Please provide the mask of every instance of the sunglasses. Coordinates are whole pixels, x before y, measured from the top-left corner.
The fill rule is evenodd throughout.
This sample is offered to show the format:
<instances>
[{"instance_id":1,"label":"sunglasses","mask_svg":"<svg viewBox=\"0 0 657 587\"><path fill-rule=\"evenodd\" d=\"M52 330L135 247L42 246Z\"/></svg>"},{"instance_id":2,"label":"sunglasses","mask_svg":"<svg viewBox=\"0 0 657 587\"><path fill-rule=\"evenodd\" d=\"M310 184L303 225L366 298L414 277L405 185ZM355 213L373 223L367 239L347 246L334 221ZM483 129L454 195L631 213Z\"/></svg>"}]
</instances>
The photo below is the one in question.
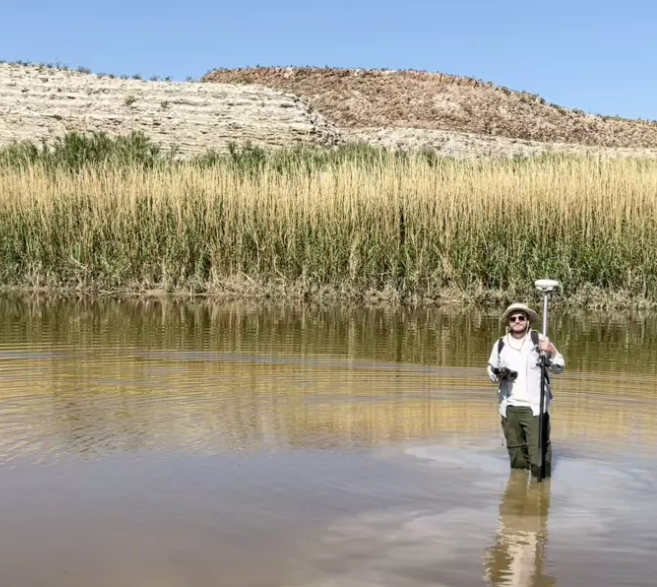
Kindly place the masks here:
<instances>
[{"instance_id":1,"label":"sunglasses","mask_svg":"<svg viewBox=\"0 0 657 587\"><path fill-rule=\"evenodd\" d=\"M527 318L523 315L514 315L516 316L511 316L509 319L510 322L523 322L527 320Z\"/></svg>"}]
</instances>

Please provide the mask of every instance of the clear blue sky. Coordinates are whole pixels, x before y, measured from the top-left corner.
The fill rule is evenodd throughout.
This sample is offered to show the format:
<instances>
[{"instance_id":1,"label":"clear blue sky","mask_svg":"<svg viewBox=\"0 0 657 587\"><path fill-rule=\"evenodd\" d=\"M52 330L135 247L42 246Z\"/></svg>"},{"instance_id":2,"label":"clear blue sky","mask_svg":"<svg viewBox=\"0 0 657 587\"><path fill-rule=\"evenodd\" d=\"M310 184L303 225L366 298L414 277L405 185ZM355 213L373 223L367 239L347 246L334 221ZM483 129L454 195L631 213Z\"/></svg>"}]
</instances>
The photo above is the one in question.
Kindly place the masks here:
<instances>
[{"instance_id":1,"label":"clear blue sky","mask_svg":"<svg viewBox=\"0 0 657 587\"><path fill-rule=\"evenodd\" d=\"M212 68L263 65L299 65L428 70L470 76L512 88L538 93L551 102L591 112L657 120L657 0L448 0L130 0L0 0L0 59L66 63L70 67L87 66L95 72L168 76L178 79L199 77Z\"/></svg>"}]
</instances>

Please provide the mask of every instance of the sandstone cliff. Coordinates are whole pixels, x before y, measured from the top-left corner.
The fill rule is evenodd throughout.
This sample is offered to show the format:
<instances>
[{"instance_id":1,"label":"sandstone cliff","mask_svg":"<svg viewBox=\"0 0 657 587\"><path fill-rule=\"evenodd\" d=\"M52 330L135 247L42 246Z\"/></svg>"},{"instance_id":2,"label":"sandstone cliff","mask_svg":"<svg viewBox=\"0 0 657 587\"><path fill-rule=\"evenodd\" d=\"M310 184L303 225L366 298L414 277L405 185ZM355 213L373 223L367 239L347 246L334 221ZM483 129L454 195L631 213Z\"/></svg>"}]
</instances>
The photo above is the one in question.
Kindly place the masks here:
<instances>
[{"instance_id":1,"label":"sandstone cliff","mask_svg":"<svg viewBox=\"0 0 657 587\"><path fill-rule=\"evenodd\" d=\"M303 144L333 145L342 141L340 132L299 98L274 89L257 86L126 80L42 67L0 64L0 146L26 139L36 141L62 135L70 131L104 131L115 135L141 130L154 141L165 147L176 145L183 156L201 152L208 149L225 150L231 141L241 145L249 141L256 146L273 147Z\"/></svg>"}]
</instances>

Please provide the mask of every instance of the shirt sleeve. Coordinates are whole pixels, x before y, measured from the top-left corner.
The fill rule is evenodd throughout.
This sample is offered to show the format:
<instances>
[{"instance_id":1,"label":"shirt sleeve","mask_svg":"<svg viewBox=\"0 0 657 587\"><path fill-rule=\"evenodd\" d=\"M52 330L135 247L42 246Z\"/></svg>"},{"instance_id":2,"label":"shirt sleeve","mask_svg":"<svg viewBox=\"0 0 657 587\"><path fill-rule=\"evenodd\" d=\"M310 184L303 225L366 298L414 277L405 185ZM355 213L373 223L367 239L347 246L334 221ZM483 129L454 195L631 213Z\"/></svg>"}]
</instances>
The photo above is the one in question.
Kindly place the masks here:
<instances>
[{"instance_id":1,"label":"shirt sleeve","mask_svg":"<svg viewBox=\"0 0 657 587\"><path fill-rule=\"evenodd\" d=\"M556 374L562 373L565 369L565 360L562 354L557 349L556 353L551 359L549 367L549 371ZM556 350L556 344L555 347Z\"/></svg>"},{"instance_id":2,"label":"shirt sleeve","mask_svg":"<svg viewBox=\"0 0 657 587\"><path fill-rule=\"evenodd\" d=\"M490 381L494 383L498 382L497 376L493 373L492 369L497 367L499 362L499 357L497 349L498 348L497 341L493 346L491 353L488 360L487 371Z\"/></svg>"}]
</instances>

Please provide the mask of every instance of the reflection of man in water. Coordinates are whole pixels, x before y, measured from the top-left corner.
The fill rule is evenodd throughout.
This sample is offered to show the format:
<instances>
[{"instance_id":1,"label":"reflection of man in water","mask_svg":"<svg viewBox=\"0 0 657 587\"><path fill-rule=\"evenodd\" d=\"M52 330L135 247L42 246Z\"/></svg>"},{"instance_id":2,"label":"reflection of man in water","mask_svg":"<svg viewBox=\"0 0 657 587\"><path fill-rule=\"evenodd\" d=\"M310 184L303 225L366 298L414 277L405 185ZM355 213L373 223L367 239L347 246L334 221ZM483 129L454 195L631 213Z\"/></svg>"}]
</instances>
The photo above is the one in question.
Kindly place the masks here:
<instances>
[{"instance_id":1,"label":"reflection of man in water","mask_svg":"<svg viewBox=\"0 0 657 587\"><path fill-rule=\"evenodd\" d=\"M539 363L539 351L545 351L550 359L549 371L556 374L564 371L565 365L564 358L551 341L540 333L530 328L530 324L539 318L535 311L523 304L516 303L509 306L501 318L506 327L506 335L494 343L488 362L488 374L492 382L499 382L498 396L500 413L510 461L511 469L530 469L535 477L538 473L539 453L538 441L541 382L541 369ZM546 477L551 476L551 458L550 425L548 408L551 394L549 385L546 381L544 438L546 443L545 464Z\"/></svg>"},{"instance_id":2,"label":"reflection of man in water","mask_svg":"<svg viewBox=\"0 0 657 587\"><path fill-rule=\"evenodd\" d=\"M498 529L495 544L487 550L485 556L486 578L489 584L495 587L552 587L557 584L554 578L545 574L543 569L547 539L547 522L550 494L550 482L530 483L527 473L513 470L500 505Z\"/></svg>"}]
</instances>

